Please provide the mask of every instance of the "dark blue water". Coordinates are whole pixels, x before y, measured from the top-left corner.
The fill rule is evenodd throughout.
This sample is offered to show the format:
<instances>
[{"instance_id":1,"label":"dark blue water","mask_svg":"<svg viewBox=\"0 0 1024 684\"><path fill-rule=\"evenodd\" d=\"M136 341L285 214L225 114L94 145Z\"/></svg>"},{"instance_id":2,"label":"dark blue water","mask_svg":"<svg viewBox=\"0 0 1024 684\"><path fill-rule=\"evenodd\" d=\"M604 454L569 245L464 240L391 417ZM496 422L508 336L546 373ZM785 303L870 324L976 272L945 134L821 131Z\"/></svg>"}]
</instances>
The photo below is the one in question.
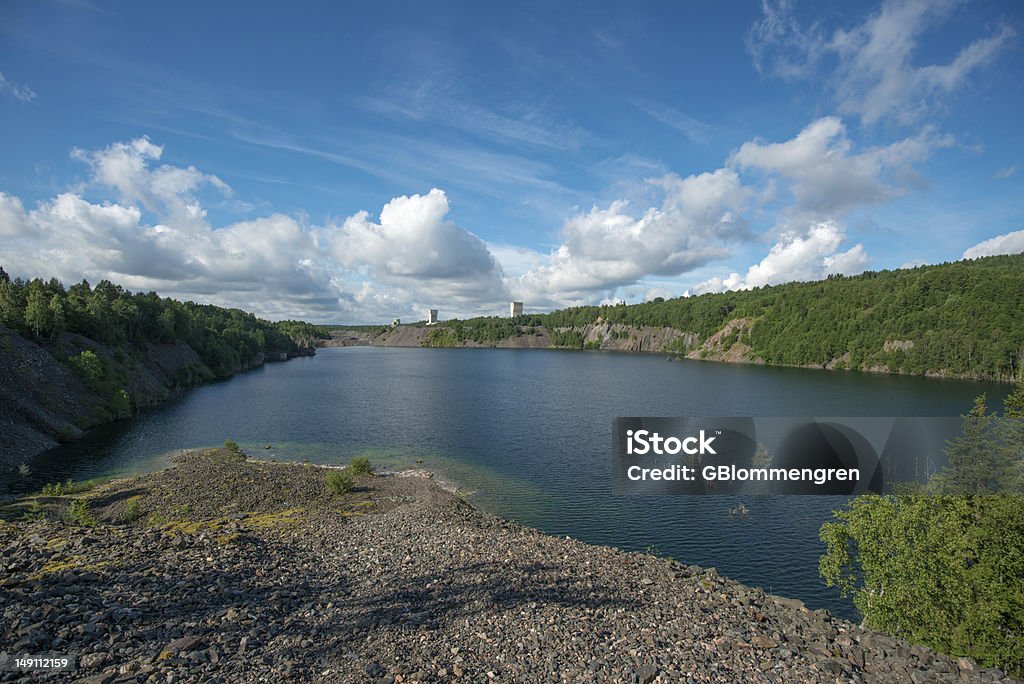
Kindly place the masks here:
<instances>
[{"instance_id":1,"label":"dark blue water","mask_svg":"<svg viewBox=\"0 0 1024 684\"><path fill-rule=\"evenodd\" d=\"M992 407L999 403L1010 387L981 383L697 362L666 363L663 356L536 350L435 350L358 347L320 350L316 356L267 366L225 382L193 390L182 398L127 421L97 429L86 440L45 453L31 465L34 475L53 481L135 473L164 467L166 452L186 447L220 444L229 437L260 458L346 464L354 455L368 455L378 468L404 467L418 460L474 493L472 501L483 509L551 533L632 550L650 550L687 563L716 567L726 576L854 618L853 610L818 578L819 528L844 498L803 496L743 499L751 513L743 519L728 514L736 500L722 497L616 497L610 491L611 427L615 416L751 415L756 416L954 416L968 411L975 396L987 391Z\"/></svg>"}]
</instances>

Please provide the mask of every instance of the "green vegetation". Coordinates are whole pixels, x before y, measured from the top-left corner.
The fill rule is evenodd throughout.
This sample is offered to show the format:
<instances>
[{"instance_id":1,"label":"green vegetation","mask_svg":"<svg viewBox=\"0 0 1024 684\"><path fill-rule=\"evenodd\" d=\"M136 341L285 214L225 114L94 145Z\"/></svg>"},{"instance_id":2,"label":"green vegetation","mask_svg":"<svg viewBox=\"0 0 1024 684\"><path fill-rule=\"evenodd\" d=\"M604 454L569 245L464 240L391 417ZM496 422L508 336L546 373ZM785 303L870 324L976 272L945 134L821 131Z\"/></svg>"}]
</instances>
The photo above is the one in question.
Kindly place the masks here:
<instances>
[{"instance_id":1,"label":"green vegetation","mask_svg":"<svg viewBox=\"0 0 1024 684\"><path fill-rule=\"evenodd\" d=\"M65 516L69 523L90 527L98 525L99 521L91 511L88 502L82 499L76 499L70 503L65 512Z\"/></svg>"},{"instance_id":2,"label":"green vegetation","mask_svg":"<svg viewBox=\"0 0 1024 684\"><path fill-rule=\"evenodd\" d=\"M136 496L129 499L124 508L121 514L121 518L122 522L129 523L133 522L141 518L143 514L140 498Z\"/></svg>"},{"instance_id":3,"label":"green vegetation","mask_svg":"<svg viewBox=\"0 0 1024 684\"><path fill-rule=\"evenodd\" d=\"M86 280L67 288L57 279L12 280L0 267L0 324L42 343L53 343L66 333L73 333L102 344L142 352L150 345L184 343L192 347L216 376L227 377L242 368L260 353L294 355L302 349L313 346L316 340L330 338L322 327L296 321L268 322L243 311L162 298L155 293L133 293L105 280L92 287ZM63 359L90 386L111 381L110 362L90 349Z\"/></svg>"},{"instance_id":4,"label":"green vegetation","mask_svg":"<svg viewBox=\"0 0 1024 684\"><path fill-rule=\"evenodd\" d=\"M42 488L41 495L46 496L62 496L80 493L88 491L96 486L95 482L88 481L76 482L69 478L64 483L57 483L47 484Z\"/></svg>"},{"instance_id":5,"label":"green vegetation","mask_svg":"<svg viewBox=\"0 0 1024 684\"><path fill-rule=\"evenodd\" d=\"M77 355L72 356L68 359L67 363L79 376L88 385L94 389L98 389L107 377L108 373L109 364L105 364L97 354L91 350L86 350Z\"/></svg>"},{"instance_id":6,"label":"green vegetation","mask_svg":"<svg viewBox=\"0 0 1024 684\"><path fill-rule=\"evenodd\" d=\"M243 454L243 452L239 445L234 441L230 439L226 439L224 443L224 448L234 454L239 455Z\"/></svg>"},{"instance_id":7,"label":"green vegetation","mask_svg":"<svg viewBox=\"0 0 1024 684\"><path fill-rule=\"evenodd\" d=\"M373 474L373 470L370 462L367 457L355 457L350 461L349 470L355 474Z\"/></svg>"},{"instance_id":8,"label":"green vegetation","mask_svg":"<svg viewBox=\"0 0 1024 684\"><path fill-rule=\"evenodd\" d=\"M987 413L983 396L964 419L963 435L948 445L949 466L916 493L902 496L867 496L856 498L820 529L827 550L820 560L820 571L826 582L852 597L867 626L955 655L967 655L987 666L998 666L1017 676L1024 674L1024 500L1021 476L1024 460L1024 385L1005 401L1003 420Z\"/></svg>"},{"instance_id":9,"label":"green vegetation","mask_svg":"<svg viewBox=\"0 0 1024 684\"><path fill-rule=\"evenodd\" d=\"M44 519L45 517L45 512L38 500L31 500L26 507L26 508L21 517L24 520L28 521Z\"/></svg>"},{"instance_id":10,"label":"green vegetation","mask_svg":"<svg viewBox=\"0 0 1024 684\"><path fill-rule=\"evenodd\" d=\"M752 327L727 338L726 343L740 341L750 346L749 357L769 364L793 366L823 366L831 362L840 367L859 369L883 368L906 374L936 373L999 380L1022 379L1024 343L1024 253L890 271L868 272L855 276L834 276L819 282L799 283L627 305L576 307L541 315L446 321L431 328L425 346L458 346L468 340L490 345L531 327L546 326L555 347L583 349L582 327L604 322L634 327L666 327L696 334L703 342L730 321L746 317ZM689 352L682 337L678 347L666 351Z\"/></svg>"},{"instance_id":11,"label":"green vegetation","mask_svg":"<svg viewBox=\"0 0 1024 684\"><path fill-rule=\"evenodd\" d=\"M354 482L351 476L346 472L339 470L331 470L326 477L326 483L329 492L335 495L340 495L348 493L352 491L354 487Z\"/></svg>"}]
</instances>

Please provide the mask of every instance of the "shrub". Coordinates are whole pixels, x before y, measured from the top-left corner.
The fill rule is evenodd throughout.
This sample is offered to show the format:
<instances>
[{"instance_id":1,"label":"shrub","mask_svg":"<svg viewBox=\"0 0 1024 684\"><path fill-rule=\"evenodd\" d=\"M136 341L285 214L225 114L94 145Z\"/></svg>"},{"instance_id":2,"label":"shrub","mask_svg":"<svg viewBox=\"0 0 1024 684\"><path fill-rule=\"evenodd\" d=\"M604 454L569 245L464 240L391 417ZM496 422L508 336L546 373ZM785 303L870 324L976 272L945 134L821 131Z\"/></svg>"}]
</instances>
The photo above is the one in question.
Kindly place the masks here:
<instances>
[{"instance_id":1,"label":"shrub","mask_svg":"<svg viewBox=\"0 0 1024 684\"><path fill-rule=\"evenodd\" d=\"M35 500L30 502L22 515L22 519L30 521L33 520L38 520L44 518L45 514L40 503Z\"/></svg>"},{"instance_id":2,"label":"shrub","mask_svg":"<svg viewBox=\"0 0 1024 684\"><path fill-rule=\"evenodd\" d=\"M237 443L230 439L226 439L224 443L224 448L231 452L235 454L242 454L242 450Z\"/></svg>"},{"instance_id":3,"label":"shrub","mask_svg":"<svg viewBox=\"0 0 1024 684\"><path fill-rule=\"evenodd\" d=\"M346 494L352 491L354 483L350 475L340 470L333 470L326 476L326 481L329 492L336 495Z\"/></svg>"},{"instance_id":4,"label":"shrub","mask_svg":"<svg viewBox=\"0 0 1024 684\"><path fill-rule=\"evenodd\" d=\"M68 364L91 388L96 389L105 379L107 374L107 370L101 358L94 352L90 350L86 350L77 355L73 356L68 359Z\"/></svg>"},{"instance_id":5,"label":"shrub","mask_svg":"<svg viewBox=\"0 0 1024 684\"><path fill-rule=\"evenodd\" d=\"M67 520L74 524L85 526L97 526L99 522L90 509L88 501L78 499L71 502L65 513Z\"/></svg>"},{"instance_id":6,"label":"shrub","mask_svg":"<svg viewBox=\"0 0 1024 684\"><path fill-rule=\"evenodd\" d=\"M373 470L369 460L367 457L356 457L350 462L349 469L355 474L372 474Z\"/></svg>"},{"instance_id":7,"label":"shrub","mask_svg":"<svg viewBox=\"0 0 1024 684\"><path fill-rule=\"evenodd\" d=\"M121 514L122 522L131 523L143 516L140 499L137 497L132 497L127 503Z\"/></svg>"},{"instance_id":8,"label":"shrub","mask_svg":"<svg viewBox=\"0 0 1024 684\"><path fill-rule=\"evenodd\" d=\"M79 493L87 491L91 489L95 486L95 482L84 481L75 483L71 478L62 483L53 483L44 485L40 495L47 496L61 496Z\"/></svg>"}]
</instances>

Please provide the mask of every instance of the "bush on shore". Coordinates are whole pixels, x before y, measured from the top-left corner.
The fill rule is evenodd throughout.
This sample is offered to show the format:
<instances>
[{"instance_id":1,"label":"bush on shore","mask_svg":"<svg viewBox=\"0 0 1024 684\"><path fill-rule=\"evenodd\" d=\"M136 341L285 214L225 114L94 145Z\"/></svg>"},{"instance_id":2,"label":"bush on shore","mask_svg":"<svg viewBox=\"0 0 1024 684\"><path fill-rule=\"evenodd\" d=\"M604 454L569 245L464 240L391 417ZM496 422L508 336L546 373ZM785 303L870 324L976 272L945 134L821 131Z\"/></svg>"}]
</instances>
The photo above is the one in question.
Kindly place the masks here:
<instances>
[{"instance_id":1,"label":"bush on shore","mask_svg":"<svg viewBox=\"0 0 1024 684\"><path fill-rule=\"evenodd\" d=\"M352 491L354 487L354 482L351 476L346 472L339 470L332 470L327 474L326 479L327 486L330 493L336 495L340 495L348 493Z\"/></svg>"},{"instance_id":2,"label":"bush on shore","mask_svg":"<svg viewBox=\"0 0 1024 684\"><path fill-rule=\"evenodd\" d=\"M354 457L350 463L349 468L353 474L373 474L373 470L370 462L367 457Z\"/></svg>"}]
</instances>

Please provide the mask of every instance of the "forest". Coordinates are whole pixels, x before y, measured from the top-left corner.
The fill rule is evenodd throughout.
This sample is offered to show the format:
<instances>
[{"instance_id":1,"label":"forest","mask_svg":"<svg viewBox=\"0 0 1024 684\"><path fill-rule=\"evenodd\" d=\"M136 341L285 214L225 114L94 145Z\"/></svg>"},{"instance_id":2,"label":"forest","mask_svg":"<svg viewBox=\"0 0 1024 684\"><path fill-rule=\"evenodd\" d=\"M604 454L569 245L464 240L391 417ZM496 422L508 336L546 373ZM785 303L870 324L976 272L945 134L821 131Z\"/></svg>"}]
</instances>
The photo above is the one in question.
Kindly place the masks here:
<instances>
[{"instance_id":1,"label":"forest","mask_svg":"<svg viewBox=\"0 0 1024 684\"><path fill-rule=\"evenodd\" d=\"M874 369L883 367L894 373L931 374L1001 380L1020 380L1024 345L1024 253L895 270L871 271L854 276L833 276L818 282L803 282L664 300L660 298L642 304L574 307L545 314L528 314L513 319L485 318L441 323L446 332L431 332L438 342L492 342L542 326L547 328L556 347L584 348L583 327L603 323L634 327L665 327L696 334L701 342L722 329L730 320L747 319L725 342L746 344L746 359L773 365ZM682 353L692 351L692 346L670 350Z\"/></svg>"},{"instance_id":2,"label":"forest","mask_svg":"<svg viewBox=\"0 0 1024 684\"><path fill-rule=\"evenodd\" d=\"M106 345L140 350L150 344L183 342L193 348L217 377L228 377L258 354L292 356L315 345L316 340L330 337L320 327L298 321L268 322L243 311L158 297L155 292L133 293L106 280L92 286L85 280L67 288L57 279L12 279L0 266L0 324L44 345L54 343L63 333L74 333Z\"/></svg>"}]
</instances>

